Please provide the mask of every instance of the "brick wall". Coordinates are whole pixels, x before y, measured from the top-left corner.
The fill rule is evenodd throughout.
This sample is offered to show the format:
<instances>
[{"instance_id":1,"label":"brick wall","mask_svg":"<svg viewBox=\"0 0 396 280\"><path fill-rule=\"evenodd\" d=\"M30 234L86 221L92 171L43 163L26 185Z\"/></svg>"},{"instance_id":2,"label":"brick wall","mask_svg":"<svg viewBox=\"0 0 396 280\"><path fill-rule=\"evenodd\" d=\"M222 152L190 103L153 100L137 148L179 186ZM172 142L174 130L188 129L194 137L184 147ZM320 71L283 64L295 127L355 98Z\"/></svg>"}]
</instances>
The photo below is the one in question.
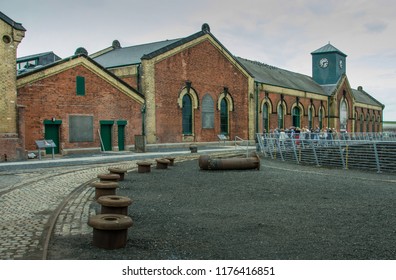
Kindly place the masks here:
<instances>
[{"instance_id":1,"label":"brick wall","mask_svg":"<svg viewBox=\"0 0 396 280\"><path fill-rule=\"evenodd\" d=\"M101 120L125 120L128 122L125 129L125 146L134 144L134 135L141 133L141 115L140 111L141 105L130 97L126 95L100 76L90 70L82 65L78 65L70 69L64 71L30 83L18 88L18 103L25 106L25 129L26 149L31 150L36 150L35 140L43 139L45 134L44 127L44 120L50 120L54 118L62 121L60 128L60 144L62 149L79 149L100 147L100 141L98 132ZM94 142L69 142L69 115L76 115L93 116L93 128ZM76 76L81 76L85 78L86 91L84 96L78 96L76 93ZM113 131L113 146L117 146L117 130L115 123Z\"/></svg>"},{"instance_id":2,"label":"brick wall","mask_svg":"<svg viewBox=\"0 0 396 280\"><path fill-rule=\"evenodd\" d=\"M16 54L17 48L24 35L24 31L16 30L0 19L0 78L0 157L0 161L11 160L15 160L24 158L24 149L18 135L18 124L16 85Z\"/></svg>"},{"instance_id":3,"label":"brick wall","mask_svg":"<svg viewBox=\"0 0 396 280\"><path fill-rule=\"evenodd\" d=\"M204 41L162 60L155 65L155 82L156 126L156 133L157 141L162 143L171 142L182 142L182 110L178 105L177 101L180 93L184 86L187 79L192 82L192 87L198 95L199 103L202 104L202 99L205 94L211 94L215 105L215 120L213 129L203 129L202 126L201 112L200 107L194 111L194 141L202 142L209 141L217 141L217 134L220 134L220 113L217 109L217 104L219 96L223 91L224 87L228 87L228 91L234 102L234 111L229 113L229 129L231 140L235 135L244 138L248 138L248 106L247 102L248 90L248 78L239 70L208 40Z\"/></svg>"}]
</instances>

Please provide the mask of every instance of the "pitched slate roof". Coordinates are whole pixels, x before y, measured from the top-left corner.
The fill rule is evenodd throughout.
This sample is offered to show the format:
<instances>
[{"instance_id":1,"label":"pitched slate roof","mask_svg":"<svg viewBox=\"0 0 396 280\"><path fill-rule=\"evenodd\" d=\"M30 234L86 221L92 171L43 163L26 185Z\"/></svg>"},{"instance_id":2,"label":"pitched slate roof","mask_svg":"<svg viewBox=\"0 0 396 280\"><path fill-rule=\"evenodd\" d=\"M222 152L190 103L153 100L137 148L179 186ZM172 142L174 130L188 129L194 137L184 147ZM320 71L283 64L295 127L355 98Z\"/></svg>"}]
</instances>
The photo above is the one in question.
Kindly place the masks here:
<instances>
[{"instance_id":1,"label":"pitched slate roof","mask_svg":"<svg viewBox=\"0 0 396 280\"><path fill-rule=\"evenodd\" d=\"M21 23L18 23L14 21L0 11L0 19L1 19L12 27L18 30L22 31L26 31L26 30L22 25Z\"/></svg>"},{"instance_id":2,"label":"pitched slate roof","mask_svg":"<svg viewBox=\"0 0 396 280\"><path fill-rule=\"evenodd\" d=\"M346 57L347 55L343 53L343 52L336 48L332 45L329 43L324 46L312 52L311 53L311 54L326 53L338 53Z\"/></svg>"},{"instance_id":3,"label":"pitched slate roof","mask_svg":"<svg viewBox=\"0 0 396 280\"><path fill-rule=\"evenodd\" d=\"M378 101L373 97L369 94L362 89L364 88L359 87L359 89L352 89L352 92L356 101L360 103L362 103L370 105L379 106L383 107L384 105Z\"/></svg>"},{"instance_id":4,"label":"pitched slate roof","mask_svg":"<svg viewBox=\"0 0 396 280\"><path fill-rule=\"evenodd\" d=\"M232 55L210 32L210 30L204 23L202 30L187 37L127 47L112 48L100 55L93 57L94 61L100 64L105 68L111 68L137 64L140 64L142 59L150 59L202 36L208 34L231 56L235 58L236 62L252 76L256 82L291 89L309 92L327 96L331 96L337 87L337 84L331 85L320 85L313 80L310 76L286 70L255 61L253 61ZM352 90L356 100L362 103L379 106L384 106L365 92L357 92L357 90ZM313 52L311 54L317 53L334 52L338 53L344 56L347 56L329 43Z\"/></svg>"},{"instance_id":5,"label":"pitched slate roof","mask_svg":"<svg viewBox=\"0 0 396 280\"><path fill-rule=\"evenodd\" d=\"M237 59L240 63L244 65L253 76L255 80L260 83L264 83L270 85L282 87L290 89L301 90L324 95L328 95L326 91L309 76L293 72L272 66L260 62L248 60L243 58L237 57Z\"/></svg>"},{"instance_id":6,"label":"pitched slate roof","mask_svg":"<svg viewBox=\"0 0 396 280\"><path fill-rule=\"evenodd\" d=\"M17 79L23 79L23 78L36 73L56 66L59 65L68 63L70 61L77 59L81 57L85 59L89 62L93 64L105 73L113 78L117 80L117 82L128 88L130 90L144 99L144 95L114 74L92 59L84 54L77 54L70 57L65 58L43 66L37 68L33 68L31 71L23 72L25 73L20 73L17 75Z\"/></svg>"},{"instance_id":7,"label":"pitched slate roof","mask_svg":"<svg viewBox=\"0 0 396 280\"><path fill-rule=\"evenodd\" d=\"M94 58L92 59L106 68L111 68L137 64L141 63L141 58L146 54L154 52L180 40L181 39L175 39L171 40L168 40L151 43L133 46L121 48L116 48Z\"/></svg>"}]
</instances>

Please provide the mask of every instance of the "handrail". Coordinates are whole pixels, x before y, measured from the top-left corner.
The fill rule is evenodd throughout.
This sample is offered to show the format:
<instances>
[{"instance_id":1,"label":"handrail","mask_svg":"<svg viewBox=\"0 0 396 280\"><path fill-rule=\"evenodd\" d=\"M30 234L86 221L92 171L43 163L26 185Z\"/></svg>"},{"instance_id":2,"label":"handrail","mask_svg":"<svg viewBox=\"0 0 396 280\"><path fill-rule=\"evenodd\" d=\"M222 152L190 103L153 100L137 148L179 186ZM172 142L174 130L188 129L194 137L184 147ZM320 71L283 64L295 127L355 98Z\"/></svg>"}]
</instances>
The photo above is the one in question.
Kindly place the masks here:
<instances>
[{"instance_id":1,"label":"handrail","mask_svg":"<svg viewBox=\"0 0 396 280\"><path fill-rule=\"evenodd\" d=\"M311 133L288 135L282 134L282 136L274 134L258 134L256 135L261 153L266 157L273 159L279 159L283 161L292 161L297 163L310 164L321 166L325 166L340 167L344 169L362 169L380 172L396 172L396 134L392 133L356 133L332 134L327 136Z\"/></svg>"},{"instance_id":2,"label":"handrail","mask_svg":"<svg viewBox=\"0 0 396 280\"><path fill-rule=\"evenodd\" d=\"M241 149L245 149L243 148L237 143L238 141L244 143L246 142L246 157L248 157L249 153L249 141L247 141L237 136L235 136L234 141L235 149L239 148Z\"/></svg>"}]
</instances>

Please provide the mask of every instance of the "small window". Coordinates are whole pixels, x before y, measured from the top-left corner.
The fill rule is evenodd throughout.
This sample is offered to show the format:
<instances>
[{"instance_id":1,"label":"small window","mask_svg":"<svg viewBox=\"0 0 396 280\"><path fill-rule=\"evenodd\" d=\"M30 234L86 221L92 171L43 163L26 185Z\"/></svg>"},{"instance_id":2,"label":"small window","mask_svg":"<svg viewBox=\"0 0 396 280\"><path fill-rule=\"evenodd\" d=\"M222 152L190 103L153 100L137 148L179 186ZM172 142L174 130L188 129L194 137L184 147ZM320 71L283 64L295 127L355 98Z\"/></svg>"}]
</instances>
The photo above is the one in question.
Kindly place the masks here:
<instances>
[{"instance_id":1,"label":"small window","mask_svg":"<svg viewBox=\"0 0 396 280\"><path fill-rule=\"evenodd\" d=\"M76 79L76 91L77 95L83 95L81 96L85 95L85 77L79 76L77 76Z\"/></svg>"}]
</instances>

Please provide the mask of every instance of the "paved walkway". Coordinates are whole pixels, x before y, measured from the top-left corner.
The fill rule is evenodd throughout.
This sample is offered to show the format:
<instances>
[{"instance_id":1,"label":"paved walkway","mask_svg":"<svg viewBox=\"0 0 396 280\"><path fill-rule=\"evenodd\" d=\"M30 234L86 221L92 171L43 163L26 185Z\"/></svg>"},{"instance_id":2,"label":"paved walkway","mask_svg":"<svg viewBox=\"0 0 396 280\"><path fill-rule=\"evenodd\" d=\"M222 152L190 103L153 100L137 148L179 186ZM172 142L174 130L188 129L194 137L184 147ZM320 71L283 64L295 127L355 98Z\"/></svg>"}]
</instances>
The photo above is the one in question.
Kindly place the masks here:
<instances>
[{"instance_id":1,"label":"paved walkway","mask_svg":"<svg viewBox=\"0 0 396 280\"><path fill-rule=\"evenodd\" d=\"M185 151L176 151L164 153L130 154L98 157L63 159L6 163L0 163L0 214L1 218L0 231L0 259L21 260L45 259L47 246L51 234L66 236L84 234L93 230L87 224L88 216L94 214L96 210L91 208L94 195L94 189L89 187L89 183L96 179L97 174L106 173L109 166L125 168L129 170L136 168L136 162L143 158L156 158L171 154L180 158L191 158L191 156L197 156L201 153L226 151L223 149L210 149L193 155Z\"/></svg>"}]
</instances>

